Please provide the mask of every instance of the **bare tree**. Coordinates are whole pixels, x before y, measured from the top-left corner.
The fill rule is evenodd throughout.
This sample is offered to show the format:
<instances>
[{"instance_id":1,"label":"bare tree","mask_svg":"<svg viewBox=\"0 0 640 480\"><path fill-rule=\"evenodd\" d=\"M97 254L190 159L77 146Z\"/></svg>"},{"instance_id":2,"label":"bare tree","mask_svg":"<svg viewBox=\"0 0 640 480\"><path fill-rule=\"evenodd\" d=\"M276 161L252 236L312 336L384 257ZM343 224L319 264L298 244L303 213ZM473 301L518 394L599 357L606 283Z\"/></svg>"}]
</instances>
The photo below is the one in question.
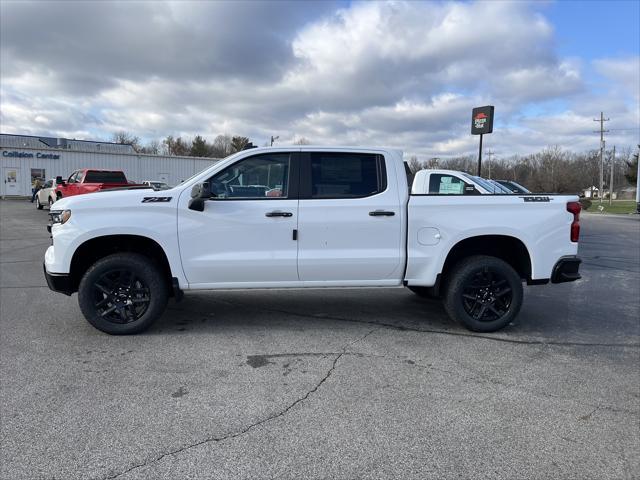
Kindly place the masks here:
<instances>
[{"instance_id":1,"label":"bare tree","mask_svg":"<svg viewBox=\"0 0 640 480\"><path fill-rule=\"evenodd\" d=\"M112 142L115 143L127 145L131 145L137 153L140 149L140 138L132 133L123 130L113 133L112 138Z\"/></svg>"},{"instance_id":2,"label":"bare tree","mask_svg":"<svg viewBox=\"0 0 640 480\"><path fill-rule=\"evenodd\" d=\"M422 163L418 160L417 156L413 155L414 156L411 156L408 162L409 170L410 168L411 173L415 174L418 171L423 169L424 167Z\"/></svg>"},{"instance_id":3,"label":"bare tree","mask_svg":"<svg viewBox=\"0 0 640 480\"><path fill-rule=\"evenodd\" d=\"M307 138L303 137L300 137L293 141L294 146L295 145L310 145L311 143Z\"/></svg>"},{"instance_id":4,"label":"bare tree","mask_svg":"<svg viewBox=\"0 0 640 480\"><path fill-rule=\"evenodd\" d=\"M635 185L637 181L637 176L638 166L640 151L640 145L638 145L638 150L632 155L630 155L630 151L625 162L626 166L626 170L624 176L627 182L631 185Z\"/></svg>"},{"instance_id":5,"label":"bare tree","mask_svg":"<svg viewBox=\"0 0 640 480\"><path fill-rule=\"evenodd\" d=\"M139 153L149 154L153 154L155 155L159 154L161 150L160 143L158 140L151 140L146 144L139 149Z\"/></svg>"},{"instance_id":6,"label":"bare tree","mask_svg":"<svg viewBox=\"0 0 640 480\"><path fill-rule=\"evenodd\" d=\"M178 156L188 156L190 152L190 145L180 137L176 138L169 134L163 141L163 148L167 155Z\"/></svg>"},{"instance_id":7,"label":"bare tree","mask_svg":"<svg viewBox=\"0 0 640 480\"><path fill-rule=\"evenodd\" d=\"M224 158L232 153L231 138L230 136L225 134L226 135L218 135L214 140L212 146L210 155L215 158Z\"/></svg>"}]
</instances>

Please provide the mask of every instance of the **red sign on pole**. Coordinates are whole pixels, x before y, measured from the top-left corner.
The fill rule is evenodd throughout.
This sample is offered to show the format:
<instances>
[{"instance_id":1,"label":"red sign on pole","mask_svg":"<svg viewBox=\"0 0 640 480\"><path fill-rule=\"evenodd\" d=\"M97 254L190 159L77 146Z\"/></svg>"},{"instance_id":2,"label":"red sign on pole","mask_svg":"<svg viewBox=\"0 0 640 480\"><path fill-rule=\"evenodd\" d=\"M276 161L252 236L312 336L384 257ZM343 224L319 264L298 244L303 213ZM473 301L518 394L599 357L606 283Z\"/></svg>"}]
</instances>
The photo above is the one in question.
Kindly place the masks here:
<instances>
[{"instance_id":1,"label":"red sign on pole","mask_svg":"<svg viewBox=\"0 0 640 480\"><path fill-rule=\"evenodd\" d=\"M493 128L494 106L484 106L475 108L472 111L472 126L471 131L472 135L479 135L492 133Z\"/></svg>"}]
</instances>

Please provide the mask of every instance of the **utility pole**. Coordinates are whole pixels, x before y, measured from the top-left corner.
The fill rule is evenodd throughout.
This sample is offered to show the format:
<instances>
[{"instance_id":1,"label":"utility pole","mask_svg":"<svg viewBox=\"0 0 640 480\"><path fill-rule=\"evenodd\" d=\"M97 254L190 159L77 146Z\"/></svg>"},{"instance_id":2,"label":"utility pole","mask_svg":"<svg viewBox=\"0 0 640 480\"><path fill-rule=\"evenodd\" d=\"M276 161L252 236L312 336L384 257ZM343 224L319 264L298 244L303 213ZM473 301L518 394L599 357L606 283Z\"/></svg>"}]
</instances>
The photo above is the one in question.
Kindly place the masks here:
<instances>
[{"instance_id":1,"label":"utility pole","mask_svg":"<svg viewBox=\"0 0 640 480\"><path fill-rule=\"evenodd\" d=\"M275 136L275 138L272 134L270 141L270 146L273 146L274 141L280 138L278 137L280 136Z\"/></svg>"},{"instance_id":2,"label":"utility pole","mask_svg":"<svg viewBox=\"0 0 640 480\"><path fill-rule=\"evenodd\" d=\"M610 174L609 195L609 203L610 207L612 205L613 195L613 188L614 170L615 156L616 148L614 144L611 162Z\"/></svg>"},{"instance_id":3,"label":"utility pole","mask_svg":"<svg viewBox=\"0 0 640 480\"><path fill-rule=\"evenodd\" d=\"M604 130L604 122L610 120L609 118L605 119L602 111L599 119L595 119L593 120L600 123L600 130L593 133L600 133L600 176L599 193L599 197L600 203L602 203L603 197L604 166L604 152L605 146L604 133L608 133L610 130Z\"/></svg>"}]
</instances>

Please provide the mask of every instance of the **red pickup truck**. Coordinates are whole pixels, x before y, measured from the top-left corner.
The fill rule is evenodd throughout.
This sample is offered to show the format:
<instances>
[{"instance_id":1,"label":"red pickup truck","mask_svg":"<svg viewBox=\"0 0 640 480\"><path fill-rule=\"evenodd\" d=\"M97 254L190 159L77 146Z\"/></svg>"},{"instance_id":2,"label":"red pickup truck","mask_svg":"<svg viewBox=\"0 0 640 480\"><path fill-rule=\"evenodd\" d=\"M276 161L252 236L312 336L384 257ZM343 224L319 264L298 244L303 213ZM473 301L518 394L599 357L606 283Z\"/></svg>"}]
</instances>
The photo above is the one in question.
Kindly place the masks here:
<instances>
[{"instance_id":1,"label":"red pickup truck","mask_svg":"<svg viewBox=\"0 0 640 480\"><path fill-rule=\"evenodd\" d=\"M66 181L59 175L56 179L56 199L58 200L64 197L94 192L107 189L122 187L133 187L142 185L129 183L126 178L124 172L111 170L89 169L81 169L72 173Z\"/></svg>"}]
</instances>

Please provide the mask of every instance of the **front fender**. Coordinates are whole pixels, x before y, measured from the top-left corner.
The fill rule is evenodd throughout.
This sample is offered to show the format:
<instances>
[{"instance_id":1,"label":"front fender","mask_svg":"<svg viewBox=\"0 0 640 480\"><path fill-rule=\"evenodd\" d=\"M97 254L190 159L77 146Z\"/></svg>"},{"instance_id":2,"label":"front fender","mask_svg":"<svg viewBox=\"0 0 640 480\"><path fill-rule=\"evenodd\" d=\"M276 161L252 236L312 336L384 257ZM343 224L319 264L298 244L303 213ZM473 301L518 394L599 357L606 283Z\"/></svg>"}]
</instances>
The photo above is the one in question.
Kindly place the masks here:
<instances>
[{"instance_id":1,"label":"front fender","mask_svg":"<svg viewBox=\"0 0 640 480\"><path fill-rule=\"evenodd\" d=\"M178 278L181 286L187 284L179 259L175 208L165 208L152 205L144 208L144 214L132 214L118 215L118 212L101 212L97 210L72 210L71 219L63 225L54 225L52 229L53 246L48 249L45 258L45 265L48 272L61 274L70 272L71 264L74 254L81 245L90 240L111 235L133 235L149 238L158 244L163 250L167 258L172 275ZM114 224L118 220L118 225Z\"/></svg>"}]
</instances>

